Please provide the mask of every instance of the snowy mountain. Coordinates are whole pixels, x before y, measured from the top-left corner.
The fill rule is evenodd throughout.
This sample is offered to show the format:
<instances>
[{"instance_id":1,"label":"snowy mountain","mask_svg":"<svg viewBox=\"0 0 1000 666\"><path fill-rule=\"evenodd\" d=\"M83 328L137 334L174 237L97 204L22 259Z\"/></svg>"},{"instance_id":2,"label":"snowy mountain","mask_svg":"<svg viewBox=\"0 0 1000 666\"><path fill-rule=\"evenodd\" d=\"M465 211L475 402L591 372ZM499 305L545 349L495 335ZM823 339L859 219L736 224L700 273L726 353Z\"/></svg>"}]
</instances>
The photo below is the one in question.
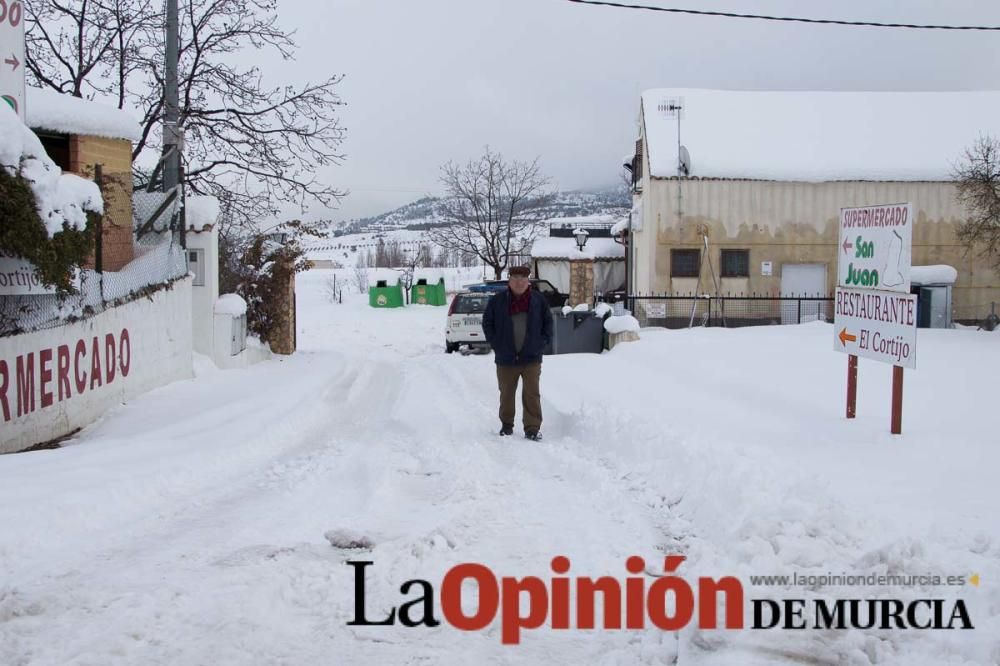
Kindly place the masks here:
<instances>
[{"instance_id":1,"label":"snowy mountain","mask_svg":"<svg viewBox=\"0 0 1000 666\"><path fill-rule=\"evenodd\" d=\"M415 255L423 245L430 244L425 232L428 228L444 224L443 207L445 199L434 197L426 197L379 215L350 221L330 229L328 236L310 241L306 245L307 256L313 261L332 262L340 266L355 266L359 254L367 256L376 254L380 244L395 244L406 257ZM553 220L566 219L573 224L590 221L608 223L627 214L630 204L628 193L622 188L605 190L558 192L551 203L542 210L544 220L535 235L548 235L542 227L551 224Z\"/></svg>"},{"instance_id":2,"label":"snowy mountain","mask_svg":"<svg viewBox=\"0 0 1000 666\"><path fill-rule=\"evenodd\" d=\"M401 229L422 230L443 223L442 211L445 199L437 197L425 197L418 200L379 215L349 221L331 233L335 236L369 233L382 233ZM622 187L598 190L581 190L556 193L552 202L542 210L545 218L578 217L625 214L630 205L629 193Z\"/></svg>"}]
</instances>

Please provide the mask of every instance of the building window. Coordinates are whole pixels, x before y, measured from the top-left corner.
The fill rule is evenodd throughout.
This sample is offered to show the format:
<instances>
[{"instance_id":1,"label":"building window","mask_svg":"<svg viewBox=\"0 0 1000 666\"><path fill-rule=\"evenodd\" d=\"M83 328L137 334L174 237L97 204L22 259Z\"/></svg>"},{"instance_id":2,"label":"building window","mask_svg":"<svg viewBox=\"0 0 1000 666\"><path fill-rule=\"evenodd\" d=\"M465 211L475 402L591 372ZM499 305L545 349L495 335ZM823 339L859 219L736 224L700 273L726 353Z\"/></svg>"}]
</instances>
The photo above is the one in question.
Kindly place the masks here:
<instances>
[{"instance_id":1,"label":"building window","mask_svg":"<svg viewBox=\"0 0 1000 666\"><path fill-rule=\"evenodd\" d=\"M721 252L721 277L726 278L745 278L749 277L749 250L733 250L723 249Z\"/></svg>"},{"instance_id":2,"label":"building window","mask_svg":"<svg viewBox=\"0 0 1000 666\"><path fill-rule=\"evenodd\" d=\"M671 278L698 278L700 270L700 250L694 249L671 249Z\"/></svg>"},{"instance_id":3,"label":"building window","mask_svg":"<svg viewBox=\"0 0 1000 666\"><path fill-rule=\"evenodd\" d=\"M70 148L70 138L66 135L45 133L40 131L35 131L46 153L58 167L64 171L71 171Z\"/></svg>"}]
</instances>

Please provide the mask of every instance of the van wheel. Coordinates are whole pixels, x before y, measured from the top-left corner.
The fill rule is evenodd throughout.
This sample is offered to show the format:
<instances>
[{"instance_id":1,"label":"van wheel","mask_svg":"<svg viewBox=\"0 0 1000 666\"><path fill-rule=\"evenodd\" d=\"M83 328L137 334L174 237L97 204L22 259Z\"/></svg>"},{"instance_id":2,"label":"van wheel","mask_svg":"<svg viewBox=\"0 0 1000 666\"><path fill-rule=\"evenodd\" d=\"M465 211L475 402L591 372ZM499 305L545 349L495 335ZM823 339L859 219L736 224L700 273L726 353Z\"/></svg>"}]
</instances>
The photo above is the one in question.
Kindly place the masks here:
<instances>
[{"instance_id":1,"label":"van wheel","mask_svg":"<svg viewBox=\"0 0 1000 666\"><path fill-rule=\"evenodd\" d=\"M446 342L446 350L445 348L446 353L453 353L457 348L457 344L449 343L451 342Z\"/></svg>"}]
</instances>

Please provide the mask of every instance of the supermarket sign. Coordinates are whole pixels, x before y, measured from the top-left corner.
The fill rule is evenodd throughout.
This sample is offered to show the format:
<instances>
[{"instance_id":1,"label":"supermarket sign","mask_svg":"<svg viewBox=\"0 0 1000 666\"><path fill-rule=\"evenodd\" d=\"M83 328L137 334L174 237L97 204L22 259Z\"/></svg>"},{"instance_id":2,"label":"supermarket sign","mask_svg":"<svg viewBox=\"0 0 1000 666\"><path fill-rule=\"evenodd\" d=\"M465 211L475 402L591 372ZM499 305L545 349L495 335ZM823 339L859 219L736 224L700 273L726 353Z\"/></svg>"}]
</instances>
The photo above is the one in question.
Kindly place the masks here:
<instances>
[{"instance_id":1,"label":"supermarket sign","mask_svg":"<svg viewBox=\"0 0 1000 666\"><path fill-rule=\"evenodd\" d=\"M870 289L908 294L910 290L910 277L913 213L912 204L905 203L854 208L843 208L840 212L840 230L838 246L838 286L844 287Z\"/></svg>"}]
</instances>

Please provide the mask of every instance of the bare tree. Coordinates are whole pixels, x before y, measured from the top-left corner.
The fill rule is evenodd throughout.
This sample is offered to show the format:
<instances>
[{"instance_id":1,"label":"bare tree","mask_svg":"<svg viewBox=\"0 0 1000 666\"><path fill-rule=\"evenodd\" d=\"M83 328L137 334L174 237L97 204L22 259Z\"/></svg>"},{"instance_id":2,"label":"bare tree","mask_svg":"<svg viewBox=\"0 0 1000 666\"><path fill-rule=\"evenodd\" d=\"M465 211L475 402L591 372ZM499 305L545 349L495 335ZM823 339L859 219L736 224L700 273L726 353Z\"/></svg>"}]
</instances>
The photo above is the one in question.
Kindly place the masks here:
<instances>
[{"instance_id":1,"label":"bare tree","mask_svg":"<svg viewBox=\"0 0 1000 666\"><path fill-rule=\"evenodd\" d=\"M401 269L401 275L400 279L401 285L406 295L407 303L409 303L411 286L413 286L413 278L418 264L416 254L413 257L406 259L398 265Z\"/></svg>"},{"instance_id":2,"label":"bare tree","mask_svg":"<svg viewBox=\"0 0 1000 666\"><path fill-rule=\"evenodd\" d=\"M417 265L424 268L434 266L434 260L432 256L430 246L424 243L420 243L416 258Z\"/></svg>"},{"instance_id":3,"label":"bare tree","mask_svg":"<svg viewBox=\"0 0 1000 666\"><path fill-rule=\"evenodd\" d=\"M448 193L441 217L450 224L429 229L427 235L438 247L459 253L464 257L473 256L492 268L498 280L508 265L509 254L522 254L535 234L536 223L541 220L541 209L552 199L548 179L541 174L537 158L529 163L505 160L501 154L492 151L487 147L483 155L461 166L451 162L443 166L441 179Z\"/></svg>"},{"instance_id":4,"label":"bare tree","mask_svg":"<svg viewBox=\"0 0 1000 666\"><path fill-rule=\"evenodd\" d=\"M156 47L150 41L162 25L163 16L150 0L83 0L76 2L59 2L55 0L34 0L26 4L26 71L39 86L78 97L91 97L95 94L112 95L117 99L119 109L126 103L126 82L146 64L139 54Z\"/></svg>"},{"instance_id":5,"label":"bare tree","mask_svg":"<svg viewBox=\"0 0 1000 666\"><path fill-rule=\"evenodd\" d=\"M369 286L368 257L366 254L358 253L357 261L353 273L353 281L359 292L363 294L368 291Z\"/></svg>"},{"instance_id":6,"label":"bare tree","mask_svg":"<svg viewBox=\"0 0 1000 666\"><path fill-rule=\"evenodd\" d=\"M1000 271L1000 140L984 135L971 147L966 149L963 159L953 168L953 175L956 181L958 199L966 208L969 217L957 228L957 236L969 249L978 248L981 255L988 258Z\"/></svg>"},{"instance_id":7,"label":"bare tree","mask_svg":"<svg viewBox=\"0 0 1000 666\"><path fill-rule=\"evenodd\" d=\"M180 58L179 67L180 121L185 130L186 183L191 192L216 196L224 204L220 232L223 238L253 228L257 220L280 214L282 204L335 203L344 193L317 179L319 168L343 160L338 150L344 134L334 110L341 103L335 91L340 76L298 86L267 87L257 66L237 66L232 55L245 49L258 51L257 59L270 55L292 60L296 45L290 33L277 26L277 0L180 0ZM79 97L98 96L117 100L118 108L135 108L141 115L141 135L132 148L137 185L145 185L162 150L161 123L163 108L163 9L155 0L31 0L26 10L27 70L36 85Z\"/></svg>"},{"instance_id":8,"label":"bare tree","mask_svg":"<svg viewBox=\"0 0 1000 666\"><path fill-rule=\"evenodd\" d=\"M386 247L386 255L387 267L392 268L396 268L404 266L408 263L406 256L399 241L393 240L388 243Z\"/></svg>"}]
</instances>

